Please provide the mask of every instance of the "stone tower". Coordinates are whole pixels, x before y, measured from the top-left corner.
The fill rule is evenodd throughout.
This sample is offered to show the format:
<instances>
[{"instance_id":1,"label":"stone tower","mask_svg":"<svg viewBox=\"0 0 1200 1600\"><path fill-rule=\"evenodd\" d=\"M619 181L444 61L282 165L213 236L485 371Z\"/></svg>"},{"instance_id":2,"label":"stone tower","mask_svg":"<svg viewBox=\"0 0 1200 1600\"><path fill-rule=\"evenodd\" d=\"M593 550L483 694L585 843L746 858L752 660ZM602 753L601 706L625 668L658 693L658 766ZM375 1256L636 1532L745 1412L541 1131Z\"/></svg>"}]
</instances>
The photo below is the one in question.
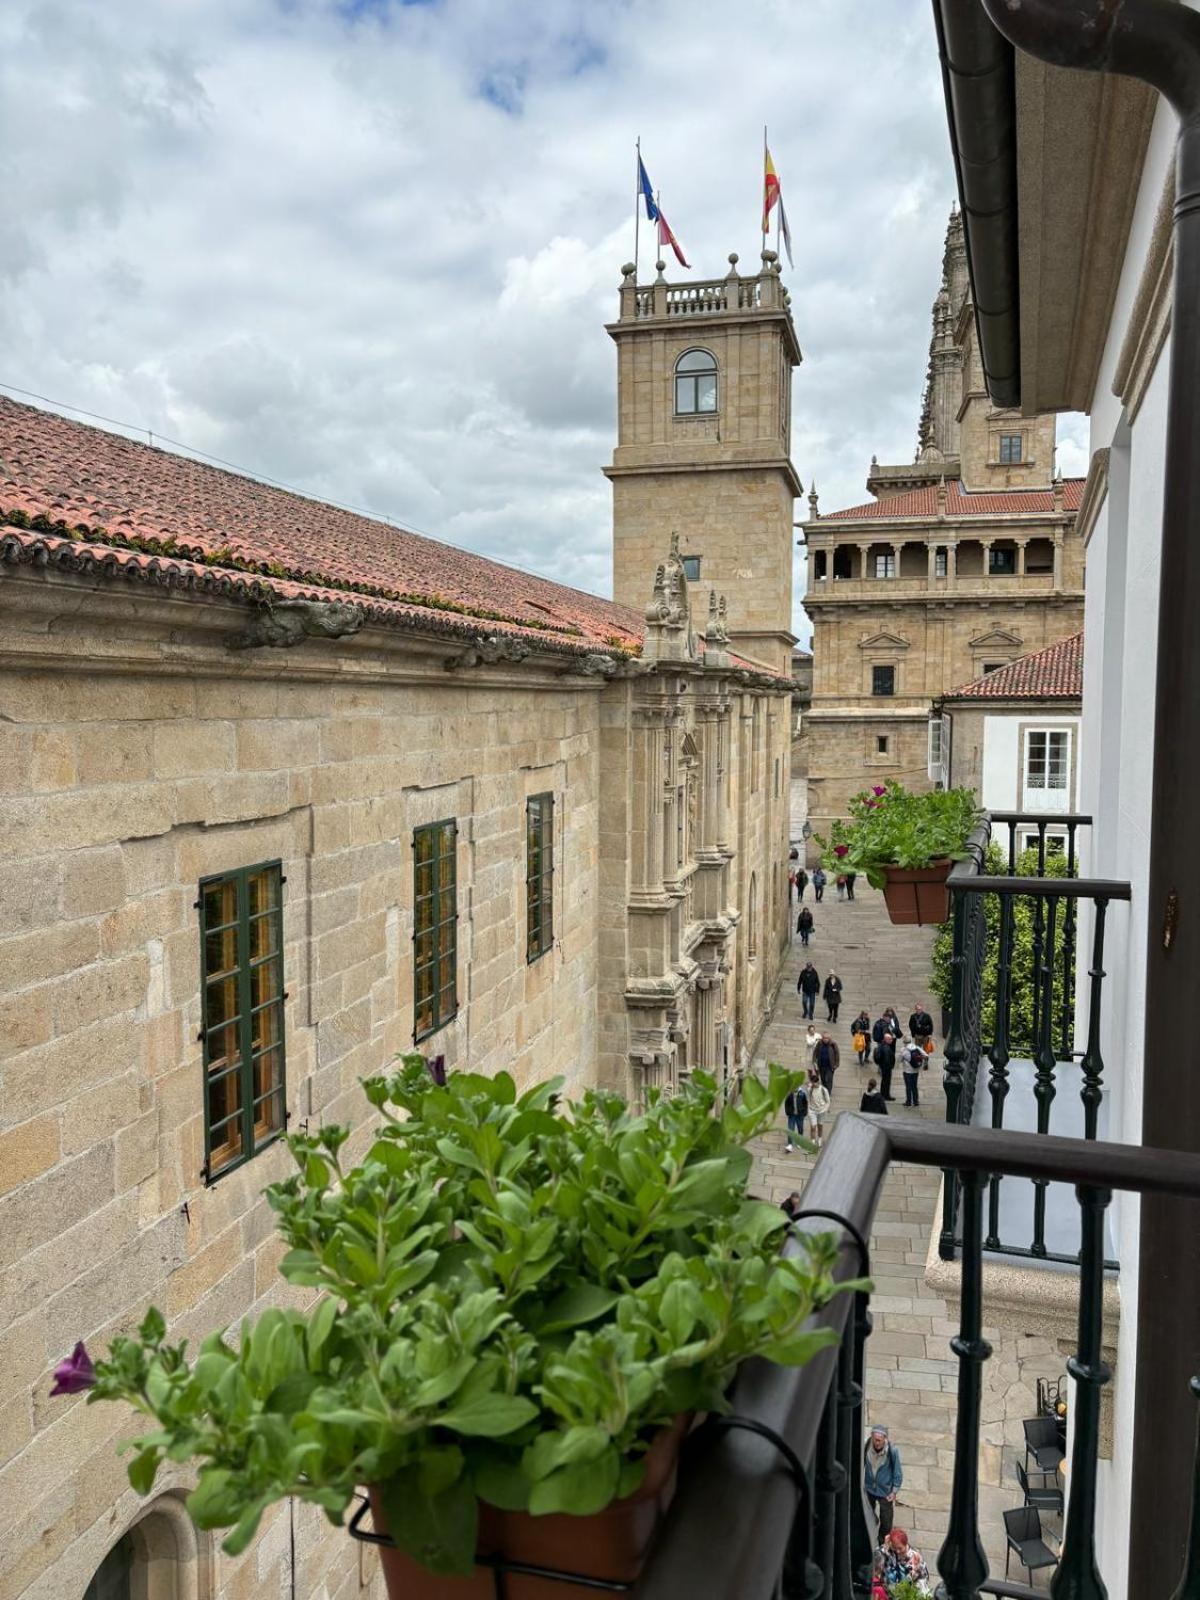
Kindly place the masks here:
<instances>
[{"instance_id":1,"label":"stone tower","mask_svg":"<svg viewBox=\"0 0 1200 1600\"><path fill-rule=\"evenodd\" d=\"M697 615L707 614L710 592L727 597L729 642L736 652L786 675L790 670L794 499L802 489L789 457L791 376L801 357L775 253L764 250L758 276L740 277L735 254L725 279L668 285L661 260L653 284L638 286L632 265L624 269L619 320L607 327L618 350L618 441L607 474L614 486L614 599L641 610L669 535L676 532Z\"/></svg>"}]
</instances>

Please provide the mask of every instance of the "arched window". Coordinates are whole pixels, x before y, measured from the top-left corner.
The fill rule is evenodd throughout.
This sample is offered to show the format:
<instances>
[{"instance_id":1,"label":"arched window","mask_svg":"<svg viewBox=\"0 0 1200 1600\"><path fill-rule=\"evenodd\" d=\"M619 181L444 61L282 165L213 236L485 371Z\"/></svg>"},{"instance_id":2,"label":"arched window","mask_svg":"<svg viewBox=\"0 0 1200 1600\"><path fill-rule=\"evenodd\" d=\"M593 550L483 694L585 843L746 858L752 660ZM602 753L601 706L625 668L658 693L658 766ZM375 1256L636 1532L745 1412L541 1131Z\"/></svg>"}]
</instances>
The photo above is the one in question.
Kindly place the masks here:
<instances>
[{"instance_id":1,"label":"arched window","mask_svg":"<svg viewBox=\"0 0 1200 1600\"><path fill-rule=\"evenodd\" d=\"M749 886L749 898L747 918L748 928L748 956L751 960L756 959L758 952L757 886L756 875L752 873Z\"/></svg>"},{"instance_id":2,"label":"arched window","mask_svg":"<svg viewBox=\"0 0 1200 1600\"><path fill-rule=\"evenodd\" d=\"M109 1551L95 1573L85 1592L84 1600L133 1600L132 1577L134 1559L134 1542L127 1533Z\"/></svg>"},{"instance_id":3,"label":"arched window","mask_svg":"<svg viewBox=\"0 0 1200 1600\"><path fill-rule=\"evenodd\" d=\"M718 399L717 378L718 370L715 358L706 349L692 349L680 356L675 367L675 414L690 415L716 412Z\"/></svg>"},{"instance_id":4,"label":"arched window","mask_svg":"<svg viewBox=\"0 0 1200 1600\"><path fill-rule=\"evenodd\" d=\"M208 1593L211 1574L207 1534L198 1534L185 1510L182 1492L170 1491L156 1498L140 1519L113 1545L97 1568L83 1600L199 1600Z\"/></svg>"}]
</instances>

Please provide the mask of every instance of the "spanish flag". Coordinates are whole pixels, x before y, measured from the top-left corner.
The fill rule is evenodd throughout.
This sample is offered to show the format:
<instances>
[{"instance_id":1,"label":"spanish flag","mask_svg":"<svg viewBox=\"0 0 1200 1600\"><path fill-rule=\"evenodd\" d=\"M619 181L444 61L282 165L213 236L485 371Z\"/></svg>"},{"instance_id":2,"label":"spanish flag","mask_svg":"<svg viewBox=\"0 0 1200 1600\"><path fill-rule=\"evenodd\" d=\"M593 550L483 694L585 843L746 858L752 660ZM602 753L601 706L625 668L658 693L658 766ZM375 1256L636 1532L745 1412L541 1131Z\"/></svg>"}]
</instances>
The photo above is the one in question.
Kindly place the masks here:
<instances>
[{"instance_id":1,"label":"spanish flag","mask_svg":"<svg viewBox=\"0 0 1200 1600\"><path fill-rule=\"evenodd\" d=\"M762 231L765 236L769 231L770 212L780 199L780 182L768 148L764 147L765 168L764 173L764 191L762 225Z\"/></svg>"},{"instance_id":2,"label":"spanish flag","mask_svg":"<svg viewBox=\"0 0 1200 1600\"><path fill-rule=\"evenodd\" d=\"M669 245L672 249L680 265L690 270L690 264L686 260L681 248L668 223L661 209L661 205L657 203L658 241L660 248Z\"/></svg>"}]
</instances>

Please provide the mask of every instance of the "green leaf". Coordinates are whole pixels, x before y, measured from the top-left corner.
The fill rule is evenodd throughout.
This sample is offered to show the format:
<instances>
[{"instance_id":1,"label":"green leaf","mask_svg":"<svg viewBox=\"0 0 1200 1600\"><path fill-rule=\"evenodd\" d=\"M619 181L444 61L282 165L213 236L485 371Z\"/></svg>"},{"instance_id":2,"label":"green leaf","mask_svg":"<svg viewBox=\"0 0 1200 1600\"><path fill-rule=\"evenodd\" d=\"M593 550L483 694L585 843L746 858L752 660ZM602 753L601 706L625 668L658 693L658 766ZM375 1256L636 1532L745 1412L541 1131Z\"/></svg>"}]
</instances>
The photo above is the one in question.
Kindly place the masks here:
<instances>
[{"instance_id":1,"label":"green leaf","mask_svg":"<svg viewBox=\"0 0 1200 1600\"><path fill-rule=\"evenodd\" d=\"M619 1292L594 1283L580 1282L564 1290L552 1299L538 1315L535 1325L538 1333L543 1335L568 1329L593 1321L612 1308L620 1298Z\"/></svg>"},{"instance_id":2,"label":"green leaf","mask_svg":"<svg viewBox=\"0 0 1200 1600\"><path fill-rule=\"evenodd\" d=\"M807 1364L820 1350L839 1344L839 1335L831 1328L822 1328L769 1343L763 1347L761 1353L769 1360L781 1365L797 1366Z\"/></svg>"},{"instance_id":3,"label":"green leaf","mask_svg":"<svg viewBox=\"0 0 1200 1600\"><path fill-rule=\"evenodd\" d=\"M147 1312L139 1328L139 1336L145 1344L156 1346L160 1344L166 1332L166 1323L162 1313L156 1307L151 1307Z\"/></svg>"},{"instance_id":4,"label":"green leaf","mask_svg":"<svg viewBox=\"0 0 1200 1600\"><path fill-rule=\"evenodd\" d=\"M531 1484L522 1470L510 1460L498 1457L487 1459L475 1466L472 1474L477 1494L484 1501L503 1510L528 1511Z\"/></svg>"},{"instance_id":5,"label":"green leaf","mask_svg":"<svg viewBox=\"0 0 1200 1600\"><path fill-rule=\"evenodd\" d=\"M537 1415L538 1407L523 1397L492 1392L483 1395L445 1413L440 1419L440 1425L464 1435L490 1438L506 1436L523 1426Z\"/></svg>"},{"instance_id":6,"label":"green leaf","mask_svg":"<svg viewBox=\"0 0 1200 1600\"><path fill-rule=\"evenodd\" d=\"M234 1557L244 1551L255 1535L263 1512L275 1497L264 1493L249 1503L241 1513L232 1531L222 1543L223 1551Z\"/></svg>"},{"instance_id":7,"label":"green leaf","mask_svg":"<svg viewBox=\"0 0 1200 1600\"><path fill-rule=\"evenodd\" d=\"M565 1466L533 1486L530 1496L530 1511L535 1515L564 1512L582 1516L591 1515L605 1508L615 1498L620 1478L621 1460L616 1447L611 1445L598 1459Z\"/></svg>"},{"instance_id":8,"label":"green leaf","mask_svg":"<svg viewBox=\"0 0 1200 1600\"><path fill-rule=\"evenodd\" d=\"M331 1296L327 1296L320 1301L311 1315L308 1326L307 1339L307 1349L310 1366L316 1362L333 1328L340 1308L337 1300Z\"/></svg>"},{"instance_id":9,"label":"green leaf","mask_svg":"<svg viewBox=\"0 0 1200 1600\"><path fill-rule=\"evenodd\" d=\"M378 1486L390 1534L400 1546L432 1572L443 1575L469 1575L474 1567L477 1526L477 1500L470 1481L463 1475L439 1494L430 1496L421 1492L419 1467L411 1465Z\"/></svg>"},{"instance_id":10,"label":"green leaf","mask_svg":"<svg viewBox=\"0 0 1200 1600\"><path fill-rule=\"evenodd\" d=\"M141 1495L148 1495L153 1484L161 1457L158 1448L147 1448L140 1451L129 1464L128 1475L131 1486Z\"/></svg>"},{"instance_id":11,"label":"green leaf","mask_svg":"<svg viewBox=\"0 0 1200 1600\"><path fill-rule=\"evenodd\" d=\"M244 1497L235 1474L226 1468L206 1467L201 1469L198 1485L187 1497L187 1509L197 1527L205 1529L232 1525L242 1512Z\"/></svg>"}]
</instances>

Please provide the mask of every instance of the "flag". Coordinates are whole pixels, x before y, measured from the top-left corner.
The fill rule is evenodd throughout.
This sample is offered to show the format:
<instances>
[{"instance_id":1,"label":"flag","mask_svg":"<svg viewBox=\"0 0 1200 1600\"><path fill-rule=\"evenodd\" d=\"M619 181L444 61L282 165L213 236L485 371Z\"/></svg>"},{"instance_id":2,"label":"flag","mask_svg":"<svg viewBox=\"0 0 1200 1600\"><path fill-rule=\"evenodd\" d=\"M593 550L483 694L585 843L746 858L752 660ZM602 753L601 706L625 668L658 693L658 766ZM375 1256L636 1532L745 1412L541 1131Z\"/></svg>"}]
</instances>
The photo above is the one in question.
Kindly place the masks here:
<instances>
[{"instance_id":1,"label":"flag","mask_svg":"<svg viewBox=\"0 0 1200 1600\"><path fill-rule=\"evenodd\" d=\"M779 215L782 239L790 266L794 267L791 237L785 208L780 193L779 200Z\"/></svg>"},{"instance_id":2,"label":"flag","mask_svg":"<svg viewBox=\"0 0 1200 1600\"><path fill-rule=\"evenodd\" d=\"M658 223L658 241L660 248L665 245L670 245L680 265L690 270L690 264L686 261L681 248L659 206L655 206Z\"/></svg>"},{"instance_id":3,"label":"flag","mask_svg":"<svg viewBox=\"0 0 1200 1600\"><path fill-rule=\"evenodd\" d=\"M780 197L780 185L778 176L769 152L764 146L765 165L764 170L764 191L762 229L764 235L768 233L770 212Z\"/></svg>"},{"instance_id":4,"label":"flag","mask_svg":"<svg viewBox=\"0 0 1200 1600\"><path fill-rule=\"evenodd\" d=\"M659 213L654 197L654 191L639 153L638 159L639 179L640 190L645 203L647 219L652 222L658 219Z\"/></svg>"}]
</instances>

